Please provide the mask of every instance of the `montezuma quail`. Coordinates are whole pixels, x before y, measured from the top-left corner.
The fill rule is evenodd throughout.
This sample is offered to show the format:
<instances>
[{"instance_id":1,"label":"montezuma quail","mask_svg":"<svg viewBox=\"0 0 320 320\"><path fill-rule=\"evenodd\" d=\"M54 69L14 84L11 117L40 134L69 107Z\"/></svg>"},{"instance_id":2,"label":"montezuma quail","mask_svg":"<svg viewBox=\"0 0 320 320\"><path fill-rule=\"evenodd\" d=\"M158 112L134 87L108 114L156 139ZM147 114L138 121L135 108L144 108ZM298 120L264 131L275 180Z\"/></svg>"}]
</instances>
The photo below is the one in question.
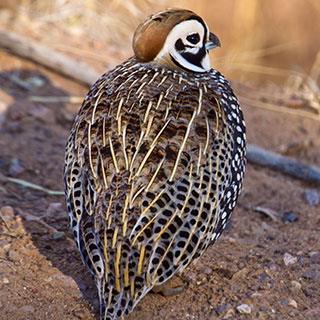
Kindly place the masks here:
<instances>
[{"instance_id":1,"label":"montezuma quail","mask_svg":"<svg viewBox=\"0 0 320 320\"><path fill-rule=\"evenodd\" d=\"M245 125L238 101L225 77L210 67L208 50L220 45L218 38L210 32L202 18L190 11L177 9L170 9L152 15L142 22L136 30L133 40L134 56L100 77L88 93L76 118L67 143L64 174L66 199L71 228L83 261L94 276L98 290L101 309L101 319L117 319L127 315L152 288L163 284L176 273L184 269L199 257L221 234L236 204L241 187L245 166Z\"/></svg>"}]
</instances>

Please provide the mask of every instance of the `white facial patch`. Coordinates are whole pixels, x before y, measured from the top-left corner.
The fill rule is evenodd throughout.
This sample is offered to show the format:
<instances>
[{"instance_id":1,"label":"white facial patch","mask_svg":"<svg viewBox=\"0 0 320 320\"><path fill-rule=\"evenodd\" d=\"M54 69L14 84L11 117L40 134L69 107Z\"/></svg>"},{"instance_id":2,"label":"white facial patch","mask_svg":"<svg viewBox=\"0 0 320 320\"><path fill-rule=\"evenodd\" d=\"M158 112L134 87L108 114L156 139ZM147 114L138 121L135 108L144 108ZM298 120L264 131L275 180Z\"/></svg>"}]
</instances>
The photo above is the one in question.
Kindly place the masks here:
<instances>
[{"instance_id":1,"label":"white facial patch","mask_svg":"<svg viewBox=\"0 0 320 320\"><path fill-rule=\"evenodd\" d=\"M172 56L181 66L191 71L198 72L205 72L211 70L209 56L207 52L204 57L200 63L201 67L193 64L184 58L181 54L176 48L176 42L180 39L186 47L184 53L190 53L196 55L199 51L204 45L203 41L205 33L205 26L196 20L188 20L182 22L178 24L170 31L162 48L158 54L155 59L156 60L160 59L168 55ZM201 39L196 44L192 44L188 41L186 39L188 35L195 34L193 33L198 33Z\"/></svg>"},{"instance_id":2,"label":"white facial patch","mask_svg":"<svg viewBox=\"0 0 320 320\"><path fill-rule=\"evenodd\" d=\"M195 47L191 47L193 48L186 47L185 52L191 53L193 54L197 54L199 52L200 48L197 46Z\"/></svg>"}]
</instances>

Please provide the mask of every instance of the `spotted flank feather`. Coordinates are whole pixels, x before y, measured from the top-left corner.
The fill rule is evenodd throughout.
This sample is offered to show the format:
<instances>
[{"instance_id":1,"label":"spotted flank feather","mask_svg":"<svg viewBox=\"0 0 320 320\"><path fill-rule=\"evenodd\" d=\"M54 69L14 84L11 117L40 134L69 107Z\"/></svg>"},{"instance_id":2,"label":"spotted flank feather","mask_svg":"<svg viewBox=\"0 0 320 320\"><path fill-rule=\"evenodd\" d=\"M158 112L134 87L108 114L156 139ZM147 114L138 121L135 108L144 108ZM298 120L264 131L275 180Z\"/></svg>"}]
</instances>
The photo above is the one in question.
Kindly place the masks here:
<instances>
[{"instance_id":1,"label":"spotted flank feather","mask_svg":"<svg viewBox=\"0 0 320 320\"><path fill-rule=\"evenodd\" d=\"M245 125L239 103L226 79L214 68L202 73L181 71L153 62L141 62L136 57L132 57L113 70L105 74L94 84L86 97L76 118L67 143L64 174L66 198L70 224L82 259L92 273L98 289L101 309L101 320L119 319L129 313L136 305L154 286L163 284L175 274L200 257L207 247L218 239L224 229L236 204L241 187L245 166Z\"/></svg>"}]
</instances>

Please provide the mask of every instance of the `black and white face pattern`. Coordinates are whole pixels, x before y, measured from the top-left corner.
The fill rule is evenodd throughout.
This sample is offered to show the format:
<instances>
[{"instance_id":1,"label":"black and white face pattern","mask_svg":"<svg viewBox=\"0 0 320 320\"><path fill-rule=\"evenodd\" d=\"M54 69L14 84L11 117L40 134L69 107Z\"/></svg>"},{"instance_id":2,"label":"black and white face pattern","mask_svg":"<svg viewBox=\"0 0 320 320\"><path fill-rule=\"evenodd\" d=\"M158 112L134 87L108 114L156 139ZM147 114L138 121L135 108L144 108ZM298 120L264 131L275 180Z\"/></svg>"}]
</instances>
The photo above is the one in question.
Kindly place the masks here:
<instances>
[{"instance_id":1,"label":"black and white face pattern","mask_svg":"<svg viewBox=\"0 0 320 320\"><path fill-rule=\"evenodd\" d=\"M209 33L207 26L204 22L196 19L192 19L179 22L170 32L167 37L163 47L156 58L160 59L169 54L175 65L187 71L198 72L202 73L211 70L208 50L214 46L206 46L209 41L208 37Z\"/></svg>"}]
</instances>

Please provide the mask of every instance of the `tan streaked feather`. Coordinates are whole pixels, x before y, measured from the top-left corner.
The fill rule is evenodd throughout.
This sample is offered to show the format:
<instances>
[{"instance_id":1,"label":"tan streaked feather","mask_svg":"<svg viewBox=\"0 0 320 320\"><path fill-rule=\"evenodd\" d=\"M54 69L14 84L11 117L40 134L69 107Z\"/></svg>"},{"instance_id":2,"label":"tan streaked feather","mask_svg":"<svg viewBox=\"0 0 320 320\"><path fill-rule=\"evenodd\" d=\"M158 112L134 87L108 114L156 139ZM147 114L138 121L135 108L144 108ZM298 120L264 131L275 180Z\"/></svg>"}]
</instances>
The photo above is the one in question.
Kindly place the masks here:
<instances>
[{"instance_id":1,"label":"tan streaked feather","mask_svg":"<svg viewBox=\"0 0 320 320\"><path fill-rule=\"evenodd\" d=\"M221 90L225 90L227 83L220 84L220 75L214 72L200 77L159 67L154 69L143 67L135 58L131 58L96 82L83 104L71 132L66 154L65 183L69 215L83 260L95 276L103 307L112 309L121 307L121 298L131 302L130 310L154 285L167 281L165 267L168 263L172 275L181 270L199 256L213 240L213 236L222 233L221 216L229 204L235 202L241 186L235 177L244 170L245 147L236 145L234 129L236 125L245 130L240 109L236 110L235 123L230 123L230 115L235 113L230 103L238 105L231 90L227 92L230 97L229 106L221 100ZM225 197L233 183L238 189L229 203ZM235 152L239 160L235 169L229 166ZM178 244L181 240L183 245L177 254ZM180 234L187 234L185 239Z\"/></svg>"}]
</instances>

